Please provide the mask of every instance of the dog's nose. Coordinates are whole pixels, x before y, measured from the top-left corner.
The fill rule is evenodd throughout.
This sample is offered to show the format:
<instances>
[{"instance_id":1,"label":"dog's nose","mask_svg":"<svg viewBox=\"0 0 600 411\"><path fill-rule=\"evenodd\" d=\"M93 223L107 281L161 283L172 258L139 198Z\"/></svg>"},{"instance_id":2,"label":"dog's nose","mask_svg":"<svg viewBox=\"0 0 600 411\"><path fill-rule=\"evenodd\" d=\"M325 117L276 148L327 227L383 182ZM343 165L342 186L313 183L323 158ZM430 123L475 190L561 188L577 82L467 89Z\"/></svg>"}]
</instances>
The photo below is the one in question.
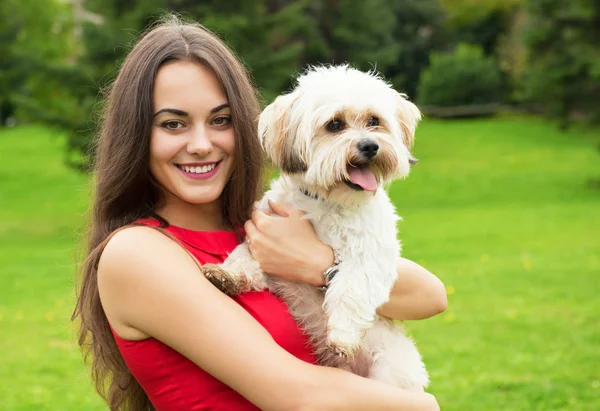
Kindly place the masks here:
<instances>
[{"instance_id":1,"label":"dog's nose","mask_svg":"<svg viewBox=\"0 0 600 411\"><path fill-rule=\"evenodd\" d=\"M361 154L364 155L367 159L371 159L377 154L379 147L379 145L374 141L369 139L365 139L358 142L357 147Z\"/></svg>"}]
</instances>

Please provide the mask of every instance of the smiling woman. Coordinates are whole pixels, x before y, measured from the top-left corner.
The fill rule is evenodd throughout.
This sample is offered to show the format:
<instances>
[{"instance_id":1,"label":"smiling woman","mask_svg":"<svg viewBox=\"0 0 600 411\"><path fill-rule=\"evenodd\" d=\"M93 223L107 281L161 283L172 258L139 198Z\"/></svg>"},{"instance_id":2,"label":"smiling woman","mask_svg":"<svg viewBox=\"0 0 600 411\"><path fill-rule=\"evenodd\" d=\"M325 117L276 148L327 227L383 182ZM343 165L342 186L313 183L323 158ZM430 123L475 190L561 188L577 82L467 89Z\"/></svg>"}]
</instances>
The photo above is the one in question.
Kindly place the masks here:
<instances>
[{"instance_id":1,"label":"smiling woman","mask_svg":"<svg viewBox=\"0 0 600 411\"><path fill-rule=\"evenodd\" d=\"M113 85L98 138L95 169L97 180L92 209L87 257L73 317L80 321L79 342L90 360L95 386L112 410L338 410L436 410L438 404L430 394L400 390L336 369L317 366L311 345L292 318L285 303L268 291L244 293L228 298L201 275L198 264L222 262L247 234L252 236L253 253L266 272L322 286L322 274L333 262L333 250L318 239L311 225L298 211L277 203L271 205L284 219L252 210L260 182L262 156L257 135L258 101L245 69L224 44L204 27L171 19L156 26L140 38L126 58ZM425 269L410 267L380 312L401 318L430 316L440 311L440 282Z\"/></svg>"},{"instance_id":2,"label":"smiling woman","mask_svg":"<svg viewBox=\"0 0 600 411\"><path fill-rule=\"evenodd\" d=\"M231 229L228 222L223 221L221 195L233 172L235 159L236 144L230 105L218 79L214 72L205 66L192 61L174 61L164 64L159 70L155 79L153 105L156 111L153 116L153 125L150 140L150 172L164 190L164 203L155 211L173 225L180 225L180 218L188 214L183 209L191 207L207 217L200 220L193 228L200 231L210 231Z\"/></svg>"}]
</instances>

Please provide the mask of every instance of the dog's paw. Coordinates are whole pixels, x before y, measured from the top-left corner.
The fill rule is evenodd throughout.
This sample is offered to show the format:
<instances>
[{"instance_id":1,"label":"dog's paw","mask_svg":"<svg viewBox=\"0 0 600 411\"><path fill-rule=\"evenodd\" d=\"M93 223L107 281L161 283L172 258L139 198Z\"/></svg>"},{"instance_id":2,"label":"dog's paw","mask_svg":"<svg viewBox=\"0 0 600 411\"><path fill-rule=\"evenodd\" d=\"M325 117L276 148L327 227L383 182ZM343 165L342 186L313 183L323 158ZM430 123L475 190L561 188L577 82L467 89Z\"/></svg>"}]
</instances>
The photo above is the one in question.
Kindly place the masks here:
<instances>
[{"instance_id":1,"label":"dog's paw","mask_svg":"<svg viewBox=\"0 0 600 411\"><path fill-rule=\"evenodd\" d=\"M349 347L337 345L333 343L329 343L328 347L331 352L338 357L344 359L353 359L356 354L357 354L358 350L352 347Z\"/></svg>"},{"instance_id":2,"label":"dog's paw","mask_svg":"<svg viewBox=\"0 0 600 411\"><path fill-rule=\"evenodd\" d=\"M203 274L214 286L227 295L237 295L246 289L248 285L245 276L236 276L231 272L222 268L221 266L213 264L206 264L200 267Z\"/></svg>"},{"instance_id":3,"label":"dog's paw","mask_svg":"<svg viewBox=\"0 0 600 411\"><path fill-rule=\"evenodd\" d=\"M344 331L330 330L328 336L328 347L334 354L342 358L351 359L359 352L362 336L357 333L349 333Z\"/></svg>"}]
</instances>

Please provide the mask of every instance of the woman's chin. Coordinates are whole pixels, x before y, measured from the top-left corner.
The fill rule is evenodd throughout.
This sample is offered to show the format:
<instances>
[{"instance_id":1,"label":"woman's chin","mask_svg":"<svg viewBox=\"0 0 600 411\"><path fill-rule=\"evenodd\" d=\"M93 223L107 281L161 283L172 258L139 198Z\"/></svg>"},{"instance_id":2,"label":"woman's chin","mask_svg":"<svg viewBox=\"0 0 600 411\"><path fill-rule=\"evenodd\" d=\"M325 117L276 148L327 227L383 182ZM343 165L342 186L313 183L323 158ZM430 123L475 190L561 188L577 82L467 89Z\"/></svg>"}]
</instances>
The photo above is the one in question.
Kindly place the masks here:
<instances>
[{"instance_id":1,"label":"woman's chin","mask_svg":"<svg viewBox=\"0 0 600 411\"><path fill-rule=\"evenodd\" d=\"M211 184L183 181L178 178L168 178L166 184L162 185L167 196L167 204L182 202L189 205L197 205L199 206L214 203L220 199L226 183L219 179L210 183Z\"/></svg>"},{"instance_id":2,"label":"woman's chin","mask_svg":"<svg viewBox=\"0 0 600 411\"><path fill-rule=\"evenodd\" d=\"M204 205L214 203L219 199L222 193L222 188L221 190L215 189L201 190L194 190L194 192L188 192L180 193L179 198L189 204L198 205Z\"/></svg>"}]
</instances>

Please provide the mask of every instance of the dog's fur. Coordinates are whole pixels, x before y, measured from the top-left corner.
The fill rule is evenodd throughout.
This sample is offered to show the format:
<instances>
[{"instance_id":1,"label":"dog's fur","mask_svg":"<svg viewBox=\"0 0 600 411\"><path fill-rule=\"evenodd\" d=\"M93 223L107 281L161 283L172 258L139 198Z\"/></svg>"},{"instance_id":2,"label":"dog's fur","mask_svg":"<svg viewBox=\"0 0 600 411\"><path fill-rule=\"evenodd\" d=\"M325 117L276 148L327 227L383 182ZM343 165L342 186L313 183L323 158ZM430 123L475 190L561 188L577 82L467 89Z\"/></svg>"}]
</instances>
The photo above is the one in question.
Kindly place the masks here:
<instances>
[{"instance_id":1,"label":"dog's fur","mask_svg":"<svg viewBox=\"0 0 600 411\"><path fill-rule=\"evenodd\" d=\"M413 158L409 152L420 113L416 106L406 100L406 96L396 92L374 72L366 73L344 66L311 68L299 78L297 86L291 93L280 96L261 113L259 124L259 133L263 147L282 172L282 176L274 182L259 204L261 208L268 209L267 199L283 202L305 211L320 238L338 252L341 261L338 272L326 292L312 286L265 275L251 255L245 243L238 246L221 266L207 265L203 267L204 274L218 287L231 294L252 290L270 289L286 302L292 315L309 337L321 364L347 369L357 374L408 389L421 390L429 383L427 373L413 342L404 334L401 326L377 314L376 309L386 302L397 278L396 265L400 250L396 227L398 219L394 207L382 185L395 179L407 176ZM379 151L369 159L358 144L367 141L378 143ZM355 166L375 176L358 179L351 168ZM345 125L341 131L330 123L335 118Z\"/></svg>"}]
</instances>

